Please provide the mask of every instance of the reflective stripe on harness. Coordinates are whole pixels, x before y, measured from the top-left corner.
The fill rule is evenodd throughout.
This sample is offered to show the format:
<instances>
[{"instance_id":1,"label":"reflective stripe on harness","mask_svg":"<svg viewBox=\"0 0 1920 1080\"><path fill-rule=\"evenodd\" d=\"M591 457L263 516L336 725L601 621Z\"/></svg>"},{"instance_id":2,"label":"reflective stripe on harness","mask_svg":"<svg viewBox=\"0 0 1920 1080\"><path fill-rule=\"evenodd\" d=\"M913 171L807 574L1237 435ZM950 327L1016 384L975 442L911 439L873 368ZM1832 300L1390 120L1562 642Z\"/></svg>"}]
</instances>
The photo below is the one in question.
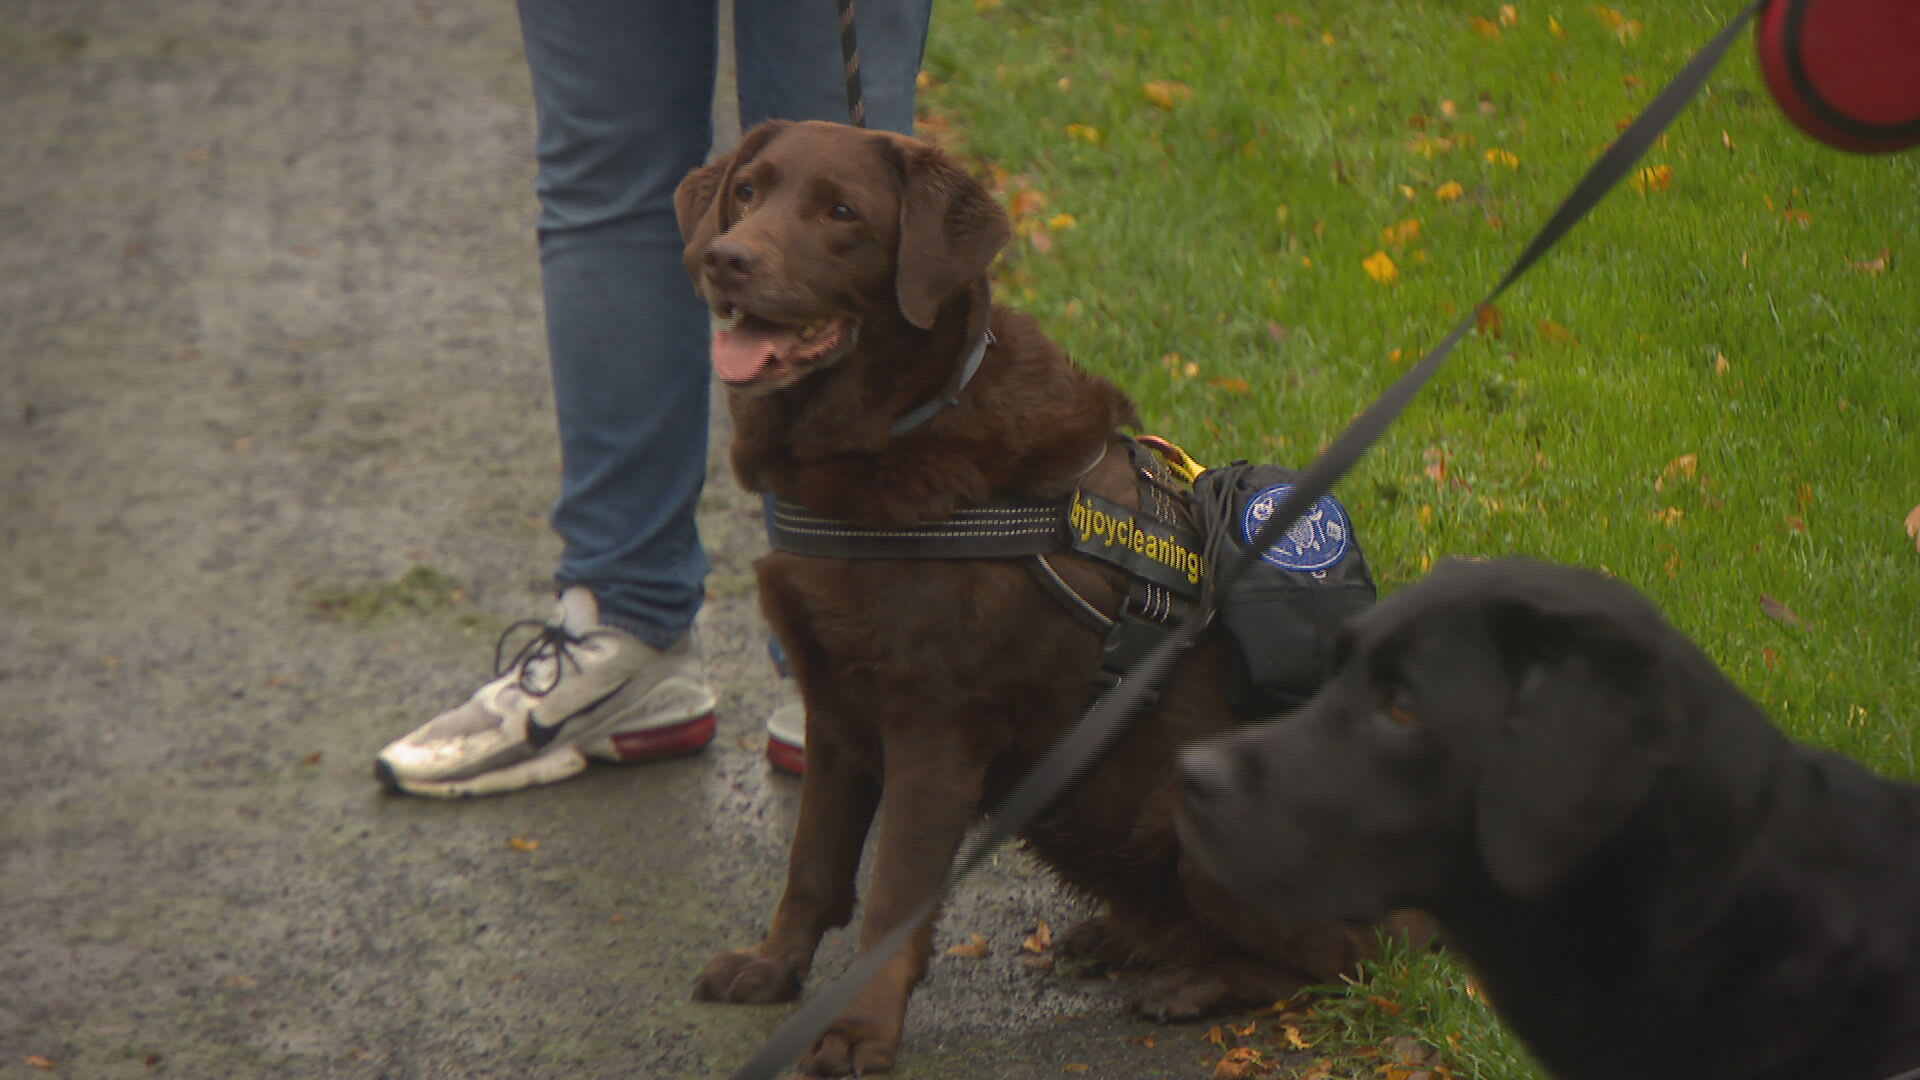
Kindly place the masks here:
<instances>
[{"instance_id":1,"label":"reflective stripe on harness","mask_svg":"<svg viewBox=\"0 0 1920 1080\"><path fill-rule=\"evenodd\" d=\"M776 501L769 532L774 549L805 555L838 558L934 559L999 558L1038 554L1064 548L1062 502L991 505L964 509L947 520L898 528L873 527L818 515L785 501Z\"/></svg>"}]
</instances>

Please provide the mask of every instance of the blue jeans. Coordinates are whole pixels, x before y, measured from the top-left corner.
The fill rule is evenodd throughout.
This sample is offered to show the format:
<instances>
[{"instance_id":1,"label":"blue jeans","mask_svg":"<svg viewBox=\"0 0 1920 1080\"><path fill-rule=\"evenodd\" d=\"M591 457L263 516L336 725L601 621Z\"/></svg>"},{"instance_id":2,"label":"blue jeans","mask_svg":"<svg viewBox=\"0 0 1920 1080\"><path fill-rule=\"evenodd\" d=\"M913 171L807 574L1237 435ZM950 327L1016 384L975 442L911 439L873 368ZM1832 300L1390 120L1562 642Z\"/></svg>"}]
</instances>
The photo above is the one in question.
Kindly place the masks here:
<instances>
[{"instance_id":1,"label":"blue jeans","mask_svg":"<svg viewBox=\"0 0 1920 1080\"><path fill-rule=\"evenodd\" d=\"M549 519L565 544L555 581L591 589L605 621L663 649L684 635L701 606L708 564L694 520L706 467L710 367L707 317L686 276L671 195L681 178L704 161L710 149L718 22L716 0L519 0L519 11L538 117L539 242L549 350L562 450L561 492ZM735 26L740 114L743 128L768 118L847 120L835 0L736 0ZM910 134L915 86L932 0L865 0L856 12L869 125Z\"/></svg>"}]
</instances>

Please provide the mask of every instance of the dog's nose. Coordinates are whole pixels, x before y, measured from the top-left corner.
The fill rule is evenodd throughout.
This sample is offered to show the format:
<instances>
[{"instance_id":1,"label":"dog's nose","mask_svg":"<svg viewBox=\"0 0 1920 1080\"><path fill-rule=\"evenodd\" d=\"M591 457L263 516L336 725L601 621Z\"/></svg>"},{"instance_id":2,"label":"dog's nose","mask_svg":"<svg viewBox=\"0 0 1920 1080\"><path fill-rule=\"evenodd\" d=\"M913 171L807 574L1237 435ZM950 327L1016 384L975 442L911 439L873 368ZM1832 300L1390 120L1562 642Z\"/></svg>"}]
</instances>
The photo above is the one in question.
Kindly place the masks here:
<instances>
[{"instance_id":1,"label":"dog's nose","mask_svg":"<svg viewBox=\"0 0 1920 1080\"><path fill-rule=\"evenodd\" d=\"M756 254L744 244L726 237L719 237L709 243L703 255L703 263L710 277L720 284L737 284L752 276L758 267L759 260Z\"/></svg>"},{"instance_id":2,"label":"dog's nose","mask_svg":"<svg viewBox=\"0 0 1920 1080\"><path fill-rule=\"evenodd\" d=\"M1196 809L1219 804L1233 795L1237 772L1232 756L1215 747L1200 746L1184 749L1179 753L1178 770L1184 799L1188 806Z\"/></svg>"}]
</instances>

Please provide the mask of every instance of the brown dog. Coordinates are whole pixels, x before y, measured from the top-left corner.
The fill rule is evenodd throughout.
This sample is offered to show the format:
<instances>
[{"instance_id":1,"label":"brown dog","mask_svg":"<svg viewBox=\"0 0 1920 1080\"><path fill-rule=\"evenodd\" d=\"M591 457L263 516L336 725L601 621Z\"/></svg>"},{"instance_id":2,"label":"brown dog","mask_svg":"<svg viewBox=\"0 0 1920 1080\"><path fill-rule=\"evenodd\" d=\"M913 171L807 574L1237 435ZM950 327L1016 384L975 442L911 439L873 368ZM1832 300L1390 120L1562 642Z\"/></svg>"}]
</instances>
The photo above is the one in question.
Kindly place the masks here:
<instances>
[{"instance_id":1,"label":"brown dog","mask_svg":"<svg viewBox=\"0 0 1920 1080\"><path fill-rule=\"evenodd\" d=\"M988 303L987 269L1012 232L1004 211L976 181L934 147L903 137L824 123L772 123L751 130L733 154L687 176L675 196L689 272L715 315L714 359L736 424L731 459L740 483L827 516L879 527L939 521L991 499L1062 500L1078 486L1134 507L1139 499L1125 454L1105 452L1135 415L1116 387L1077 368L1026 316ZM806 768L785 893L761 944L716 957L698 977L698 999L762 1004L795 998L823 932L850 920L862 844L877 808L882 820L860 943L870 948L941 886L967 829L1088 707L1102 642L1038 584L1023 559L827 559L774 551L756 564L762 609L786 649L807 710ZM1067 934L1061 947L1113 965L1157 968L1133 1003L1146 1014L1177 1020L1235 1004L1265 1004L1354 968L1366 939L1333 923L1282 923L1235 904L1188 860L1175 834L1175 749L1234 723L1221 691L1223 656L1209 641L1183 661L1160 705L1024 838L1070 884L1108 902L1110 915ZM928 967L930 927L897 956L807 1054L802 1067L821 1076L886 1069L895 1057L909 993ZM1116 570L1064 556L1054 564L1093 605L1114 613L1127 586ZM957 388L958 401L902 435L895 424ZM993 341L970 381L961 371L989 325Z\"/></svg>"}]
</instances>

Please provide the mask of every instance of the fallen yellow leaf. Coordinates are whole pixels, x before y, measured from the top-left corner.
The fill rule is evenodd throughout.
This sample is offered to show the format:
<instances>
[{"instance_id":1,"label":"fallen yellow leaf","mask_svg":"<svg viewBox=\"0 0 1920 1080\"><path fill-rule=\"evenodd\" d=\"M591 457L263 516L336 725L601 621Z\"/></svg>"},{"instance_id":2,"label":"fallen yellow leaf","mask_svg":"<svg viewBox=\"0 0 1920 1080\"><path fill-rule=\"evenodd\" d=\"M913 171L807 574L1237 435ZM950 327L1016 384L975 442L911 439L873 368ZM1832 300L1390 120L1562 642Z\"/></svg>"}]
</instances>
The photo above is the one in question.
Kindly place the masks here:
<instances>
[{"instance_id":1,"label":"fallen yellow leaf","mask_svg":"<svg viewBox=\"0 0 1920 1080\"><path fill-rule=\"evenodd\" d=\"M1101 139L1100 131L1091 125L1077 124L1067 124L1064 131L1070 140L1084 142L1090 144L1098 144Z\"/></svg>"},{"instance_id":2,"label":"fallen yellow leaf","mask_svg":"<svg viewBox=\"0 0 1920 1080\"><path fill-rule=\"evenodd\" d=\"M1399 273L1392 259L1383 251L1377 251L1363 260L1363 267L1370 278L1380 284L1392 284L1398 280Z\"/></svg>"},{"instance_id":3,"label":"fallen yellow leaf","mask_svg":"<svg viewBox=\"0 0 1920 1080\"><path fill-rule=\"evenodd\" d=\"M1158 80L1145 83L1143 89L1147 98L1154 104L1164 110L1171 110L1179 104L1192 99L1195 93L1192 87L1180 82L1168 80Z\"/></svg>"},{"instance_id":4,"label":"fallen yellow leaf","mask_svg":"<svg viewBox=\"0 0 1920 1080\"><path fill-rule=\"evenodd\" d=\"M1060 230L1071 229L1077 225L1077 221L1071 213L1058 213L1047 220L1047 228L1054 230Z\"/></svg>"},{"instance_id":5,"label":"fallen yellow leaf","mask_svg":"<svg viewBox=\"0 0 1920 1080\"><path fill-rule=\"evenodd\" d=\"M1549 31L1555 38L1564 40L1568 34L1556 18L1549 16Z\"/></svg>"},{"instance_id":6,"label":"fallen yellow leaf","mask_svg":"<svg viewBox=\"0 0 1920 1080\"><path fill-rule=\"evenodd\" d=\"M1419 237L1421 230L1421 223L1419 219L1408 219L1382 229L1382 241L1391 246L1403 246Z\"/></svg>"},{"instance_id":7,"label":"fallen yellow leaf","mask_svg":"<svg viewBox=\"0 0 1920 1080\"><path fill-rule=\"evenodd\" d=\"M1858 261L1850 261L1849 265L1854 271L1872 276L1876 276L1885 273L1890 263L1890 247L1883 247L1877 255L1870 259Z\"/></svg>"},{"instance_id":8,"label":"fallen yellow leaf","mask_svg":"<svg viewBox=\"0 0 1920 1080\"><path fill-rule=\"evenodd\" d=\"M1083 1074L1090 1071L1090 1065L1083 1063L1070 1063L1062 1066L1062 1073L1076 1074Z\"/></svg>"},{"instance_id":9,"label":"fallen yellow leaf","mask_svg":"<svg viewBox=\"0 0 1920 1080\"><path fill-rule=\"evenodd\" d=\"M1502 165L1517 170L1518 162L1518 156L1509 151L1498 148L1491 148L1486 151L1486 160L1490 163Z\"/></svg>"},{"instance_id":10,"label":"fallen yellow leaf","mask_svg":"<svg viewBox=\"0 0 1920 1080\"><path fill-rule=\"evenodd\" d=\"M1575 336L1568 328L1551 320L1542 319L1536 324L1541 336L1552 342L1560 344L1578 344Z\"/></svg>"},{"instance_id":11,"label":"fallen yellow leaf","mask_svg":"<svg viewBox=\"0 0 1920 1080\"><path fill-rule=\"evenodd\" d=\"M1518 21L1517 8L1511 4L1503 4L1499 12L1499 22L1503 25L1516 25Z\"/></svg>"},{"instance_id":12,"label":"fallen yellow leaf","mask_svg":"<svg viewBox=\"0 0 1920 1080\"><path fill-rule=\"evenodd\" d=\"M1029 188L1025 188L1008 193L1008 213L1015 218L1035 215L1045 209L1048 200L1044 192Z\"/></svg>"},{"instance_id":13,"label":"fallen yellow leaf","mask_svg":"<svg viewBox=\"0 0 1920 1080\"><path fill-rule=\"evenodd\" d=\"M1920 550L1920 506L1916 506L1907 516L1904 523L1906 532L1916 543L1916 550Z\"/></svg>"},{"instance_id":14,"label":"fallen yellow leaf","mask_svg":"<svg viewBox=\"0 0 1920 1080\"><path fill-rule=\"evenodd\" d=\"M1458 200L1464 193L1463 186L1456 181L1449 181L1440 185L1435 191L1436 197L1443 202L1450 202Z\"/></svg>"},{"instance_id":15,"label":"fallen yellow leaf","mask_svg":"<svg viewBox=\"0 0 1920 1080\"><path fill-rule=\"evenodd\" d=\"M45 1070L51 1070L56 1067L54 1061L40 1054L30 1054L25 1059L25 1064L30 1067Z\"/></svg>"},{"instance_id":16,"label":"fallen yellow leaf","mask_svg":"<svg viewBox=\"0 0 1920 1080\"><path fill-rule=\"evenodd\" d=\"M512 849L522 852L533 852L539 848L541 842L523 833L509 838L508 844Z\"/></svg>"},{"instance_id":17,"label":"fallen yellow leaf","mask_svg":"<svg viewBox=\"0 0 1920 1080\"><path fill-rule=\"evenodd\" d=\"M989 945L987 939L981 934L976 933L971 935L969 941L951 946L947 951L949 955L971 958L985 957L989 952Z\"/></svg>"},{"instance_id":18,"label":"fallen yellow leaf","mask_svg":"<svg viewBox=\"0 0 1920 1080\"><path fill-rule=\"evenodd\" d=\"M1668 164L1638 168L1629 180L1629 184L1635 192L1643 195L1650 191L1657 192L1666 192L1670 187L1672 176L1672 169Z\"/></svg>"},{"instance_id":19,"label":"fallen yellow leaf","mask_svg":"<svg viewBox=\"0 0 1920 1080\"><path fill-rule=\"evenodd\" d=\"M1231 1049L1216 1065L1213 1074L1216 1080L1240 1080L1265 1070L1260 1051L1247 1047Z\"/></svg>"},{"instance_id":20,"label":"fallen yellow leaf","mask_svg":"<svg viewBox=\"0 0 1920 1080\"><path fill-rule=\"evenodd\" d=\"M1048 950L1054 940L1050 928L1044 919L1039 919L1037 923L1037 928L1033 934L1023 941L1022 947L1025 951L1038 954Z\"/></svg>"},{"instance_id":21,"label":"fallen yellow leaf","mask_svg":"<svg viewBox=\"0 0 1920 1080\"><path fill-rule=\"evenodd\" d=\"M1476 15L1470 18L1470 25L1474 32L1485 38L1492 39L1498 39L1502 36L1500 26L1494 21L1483 16Z\"/></svg>"}]
</instances>

